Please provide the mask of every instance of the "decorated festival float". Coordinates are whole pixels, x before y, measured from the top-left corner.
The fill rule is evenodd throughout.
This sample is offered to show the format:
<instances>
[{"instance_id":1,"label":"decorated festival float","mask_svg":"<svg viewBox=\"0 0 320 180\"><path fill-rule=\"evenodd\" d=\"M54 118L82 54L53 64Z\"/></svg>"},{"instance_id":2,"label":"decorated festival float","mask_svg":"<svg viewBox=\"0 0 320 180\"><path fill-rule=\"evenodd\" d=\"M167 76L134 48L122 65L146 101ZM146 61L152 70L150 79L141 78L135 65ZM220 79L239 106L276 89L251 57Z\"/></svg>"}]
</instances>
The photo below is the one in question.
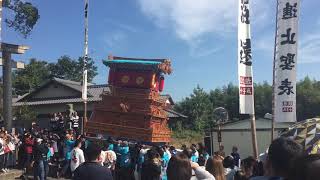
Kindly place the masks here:
<instances>
[{"instance_id":1,"label":"decorated festival float","mask_svg":"<svg viewBox=\"0 0 320 180\"><path fill-rule=\"evenodd\" d=\"M172 72L170 59L151 59L129 58L110 56L103 63L110 68L108 80L110 91L102 93L102 101L98 102L94 107L93 113L85 126L85 132L91 136L100 134L110 136L116 138L123 138L131 140L146 142L170 142L171 132L167 125L168 119L167 114L164 110L167 101L159 96L164 87L164 75Z\"/></svg>"}]
</instances>

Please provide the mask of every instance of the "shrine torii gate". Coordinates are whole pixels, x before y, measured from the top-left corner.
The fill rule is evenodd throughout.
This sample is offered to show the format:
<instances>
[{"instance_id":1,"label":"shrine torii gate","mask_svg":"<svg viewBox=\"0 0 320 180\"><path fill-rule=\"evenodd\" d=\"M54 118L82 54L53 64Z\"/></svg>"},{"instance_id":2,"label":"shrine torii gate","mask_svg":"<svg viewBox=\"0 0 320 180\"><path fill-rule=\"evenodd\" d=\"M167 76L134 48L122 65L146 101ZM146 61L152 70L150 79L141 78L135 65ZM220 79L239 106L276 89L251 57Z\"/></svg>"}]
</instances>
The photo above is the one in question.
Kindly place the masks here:
<instances>
[{"instance_id":1,"label":"shrine torii gate","mask_svg":"<svg viewBox=\"0 0 320 180\"><path fill-rule=\"evenodd\" d=\"M13 67L18 68L23 68L22 64L17 62L18 63L13 63L11 56L13 54L24 54L27 49L28 51L29 47L27 46L10 44L6 43L1 43L0 50L2 53L2 57L3 77L3 116L5 124L6 129L11 132L12 126L12 122L13 118L12 113L12 69Z\"/></svg>"}]
</instances>

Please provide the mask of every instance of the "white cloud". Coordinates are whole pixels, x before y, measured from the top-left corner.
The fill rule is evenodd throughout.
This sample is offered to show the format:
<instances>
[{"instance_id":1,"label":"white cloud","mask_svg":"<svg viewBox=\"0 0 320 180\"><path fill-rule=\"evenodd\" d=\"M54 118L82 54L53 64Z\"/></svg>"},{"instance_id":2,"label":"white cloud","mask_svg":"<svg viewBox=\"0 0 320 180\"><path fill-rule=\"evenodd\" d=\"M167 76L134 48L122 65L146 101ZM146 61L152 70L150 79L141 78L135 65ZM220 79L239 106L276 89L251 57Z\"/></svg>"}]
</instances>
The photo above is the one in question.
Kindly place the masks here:
<instances>
[{"instance_id":1,"label":"white cloud","mask_svg":"<svg viewBox=\"0 0 320 180\"><path fill-rule=\"evenodd\" d=\"M134 26L127 24L122 23L109 18L105 18L104 21L104 23L108 24L108 28L109 26L112 31L108 31L103 34L102 39L109 49L110 48L119 48L124 45L124 43L128 38L131 35L140 31L140 29Z\"/></svg>"},{"instance_id":2,"label":"white cloud","mask_svg":"<svg viewBox=\"0 0 320 180\"><path fill-rule=\"evenodd\" d=\"M316 63L320 62L319 54L320 50L320 33L316 31L311 33L311 31L305 34L301 34L301 38L300 36L298 41L299 45L298 50L298 62L299 64L312 63ZM265 54L273 55L274 51L274 34L270 35L268 34L266 35L261 37L255 41L253 43L253 51L258 50L256 51L261 51Z\"/></svg>"},{"instance_id":3,"label":"white cloud","mask_svg":"<svg viewBox=\"0 0 320 180\"><path fill-rule=\"evenodd\" d=\"M122 42L126 40L127 36L123 31L113 31L115 32L111 32L107 34L106 33L104 38L103 38L106 44L109 48L113 48L118 47L120 46Z\"/></svg>"},{"instance_id":4,"label":"white cloud","mask_svg":"<svg viewBox=\"0 0 320 180\"><path fill-rule=\"evenodd\" d=\"M319 54L320 50L320 33L317 31L309 33L302 38L301 39L299 47L298 56L298 63L313 63L320 62Z\"/></svg>"},{"instance_id":5,"label":"white cloud","mask_svg":"<svg viewBox=\"0 0 320 180\"><path fill-rule=\"evenodd\" d=\"M227 32L235 32L237 25L238 4L236 0L200 0L196 1L192 0L138 0L140 6L143 13L151 19L158 27L172 29L180 39L187 41L192 41L203 38L204 35L211 33L221 35L225 34ZM270 6L263 0L252 1L252 10L251 19L253 19L253 23L262 21L266 19L270 10ZM263 26L263 22L258 24Z\"/></svg>"},{"instance_id":6,"label":"white cloud","mask_svg":"<svg viewBox=\"0 0 320 180\"><path fill-rule=\"evenodd\" d=\"M256 39L252 39L252 41L253 51L257 50L258 51L263 51L264 53L268 53L268 54L272 53L273 55L274 47L274 34L269 33L265 35Z\"/></svg>"},{"instance_id":7,"label":"white cloud","mask_svg":"<svg viewBox=\"0 0 320 180\"><path fill-rule=\"evenodd\" d=\"M125 31L132 32L130 33L135 33L139 31L139 29L138 28L127 24L121 23L118 21L112 20L114 19L106 18L104 21L110 26L111 23L111 27L112 27L124 30Z\"/></svg>"},{"instance_id":8,"label":"white cloud","mask_svg":"<svg viewBox=\"0 0 320 180\"><path fill-rule=\"evenodd\" d=\"M190 55L194 57L203 57L208 56L221 50L226 49L222 46L228 46L223 41L228 41L233 38L237 38L237 26L238 4L238 0L156 0L137 0L143 13L157 26L161 28L168 29L174 33L175 33L178 38L186 42L190 50ZM259 30L264 28L272 22L269 18L271 9L273 4L264 0L255 0L250 3L251 15L251 23L255 30ZM212 43L217 42L217 38L220 43Z\"/></svg>"}]
</instances>

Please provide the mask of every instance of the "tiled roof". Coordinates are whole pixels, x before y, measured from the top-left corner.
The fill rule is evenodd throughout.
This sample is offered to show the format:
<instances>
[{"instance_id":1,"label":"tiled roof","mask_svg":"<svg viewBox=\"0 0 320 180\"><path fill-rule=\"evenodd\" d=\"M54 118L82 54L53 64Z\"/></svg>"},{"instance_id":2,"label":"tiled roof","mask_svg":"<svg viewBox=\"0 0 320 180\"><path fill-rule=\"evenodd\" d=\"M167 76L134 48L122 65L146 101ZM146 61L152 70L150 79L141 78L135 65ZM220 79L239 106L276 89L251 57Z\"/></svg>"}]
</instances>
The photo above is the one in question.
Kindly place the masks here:
<instances>
[{"instance_id":1,"label":"tiled roof","mask_svg":"<svg viewBox=\"0 0 320 180\"><path fill-rule=\"evenodd\" d=\"M17 102L12 105L14 106L18 106L29 105L33 106L31 105L41 105L52 104L69 103L81 102L83 101L82 98L74 98L70 99L64 99L48 100L39 101L25 102ZM88 98L87 102L88 101L89 102L94 101L98 101L102 99L92 98Z\"/></svg>"},{"instance_id":2,"label":"tiled roof","mask_svg":"<svg viewBox=\"0 0 320 180\"><path fill-rule=\"evenodd\" d=\"M165 109L165 111L166 111L169 118L178 118L179 117L186 118L188 117L171 109Z\"/></svg>"},{"instance_id":3,"label":"tiled roof","mask_svg":"<svg viewBox=\"0 0 320 180\"><path fill-rule=\"evenodd\" d=\"M53 80L64 85L76 90L81 91L82 91L82 86L81 82L79 82L68 80L57 78L53 78ZM95 84L89 83L88 82L88 86L91 86Z\"/></svg>"},{"instance_id":4,"label":"tiled roof","mask_svg":"<svg viewBox=\"0 0 320 180\"><path fill-rule=\"evenodd\" d=\"M81 97L60 97L53 99L45 99L33 101L23 102L23 98L30 95L36 91L34 91L17 98L13 98L13 106L21 106L25 105L34 106L40 105L57 104L76 103L81 102L83 101ZM107 84L98 85L90 84L89 82L88 87L88 97L87 101L90 102L97 102L102 100L101 94L104 92L110 91L110 89ZM54 78L50 81L55 81L59 83L81 92L81 83L73 81L60 79L58 78ZM187 118L187 117L171 109L165 109L169 118L173 118L180 117ZM170 95L166 94L165 95L161 95L161 98L165 99L170 101L170 103L174 103ZM48 83L48 82L43 85L43 86Z\"/></svg>"},{"instance_id":5,"label":"tiled roof","mask_svg":"<svg viewBox=\"0 0 320 180\"><path fill-rule=\"evenodd\" d=\"M68 97L64 97L53 99L45 99L36 101L28 102L24 102L22 99L27 96L28 96L34 92L34 91L31 92L26 94L20 97L16 98L13 99L13 106L32 105L53 104L79 102L83 102L82 101L81 97L76 98L72 97L72 98ZM107 84L96 85L89 83L88 84L88 102L92 102L99 101L102 99L100 96L103 92L110 91L110 90ZM50 81L55 81L59 83L69 87L80 92L82 91L82 87L80 82L70 81L72 80L66 80L58 78L54 78ZM161 98L168 99L172 99L170 95L161 95ZM44 86L46 83L42 85Z\"/></svg>"},{"instance_id":6,"label":"tiled roof","mask_svg":"<svg viewBox=\"0 0 320 180\"><path fill-rule=\"evenodd\" d=\"M24 96L17 99L14 99L13 104L13 106L32 105L38 105L51 104L70 103L81 102L83 101L81 97L75 98L63 98L63 97L56 99L51 99L45 100L47 99L42 100L26 102L20 101L22 102L16 102L18 101L24 97L26 96ZM108 85L103 84L105 85L92 85L88 86L88 102L93 102L100 101L102 98L99 96L101 95L103 91L109 91L109 87L106 86ZM81 89L80 90L81 92Z\"/></svg>"}]
</instances>

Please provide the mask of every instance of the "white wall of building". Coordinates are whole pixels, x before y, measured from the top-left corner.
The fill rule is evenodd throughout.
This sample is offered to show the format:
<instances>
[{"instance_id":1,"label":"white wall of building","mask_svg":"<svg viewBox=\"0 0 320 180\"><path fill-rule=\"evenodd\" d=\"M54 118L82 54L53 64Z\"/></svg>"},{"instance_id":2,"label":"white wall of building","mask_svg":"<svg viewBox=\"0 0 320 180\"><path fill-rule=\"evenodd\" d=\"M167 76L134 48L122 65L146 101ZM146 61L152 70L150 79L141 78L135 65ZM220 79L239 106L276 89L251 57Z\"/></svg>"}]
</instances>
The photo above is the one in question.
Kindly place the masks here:
<instances>
[{"instance_id":1,"label":"white wall of building","mask_svg":"<svg viewBox=\"0 0 320 180\"><path fill-rule=\"evenodd\" d=\"M222 137L222 145L224 146L224 150L227 156L231 153L232 149L233 146L237 146L239 151L239 153L242 159L253 155L252 144L251 131L245 130L240 130L238 131L234 130L236 131L224 131L221 133ZM270 131L262 130L257 130L257 136L258 150L259 154L265 152L266 150L269 146L271 142L271 133ZM218 151L218 146L219 146L217 138L217 132L213 132L213 137L214 151ZM279 132L275 132L275 137L277 137Z\"/></svg>"}]
</instances>

